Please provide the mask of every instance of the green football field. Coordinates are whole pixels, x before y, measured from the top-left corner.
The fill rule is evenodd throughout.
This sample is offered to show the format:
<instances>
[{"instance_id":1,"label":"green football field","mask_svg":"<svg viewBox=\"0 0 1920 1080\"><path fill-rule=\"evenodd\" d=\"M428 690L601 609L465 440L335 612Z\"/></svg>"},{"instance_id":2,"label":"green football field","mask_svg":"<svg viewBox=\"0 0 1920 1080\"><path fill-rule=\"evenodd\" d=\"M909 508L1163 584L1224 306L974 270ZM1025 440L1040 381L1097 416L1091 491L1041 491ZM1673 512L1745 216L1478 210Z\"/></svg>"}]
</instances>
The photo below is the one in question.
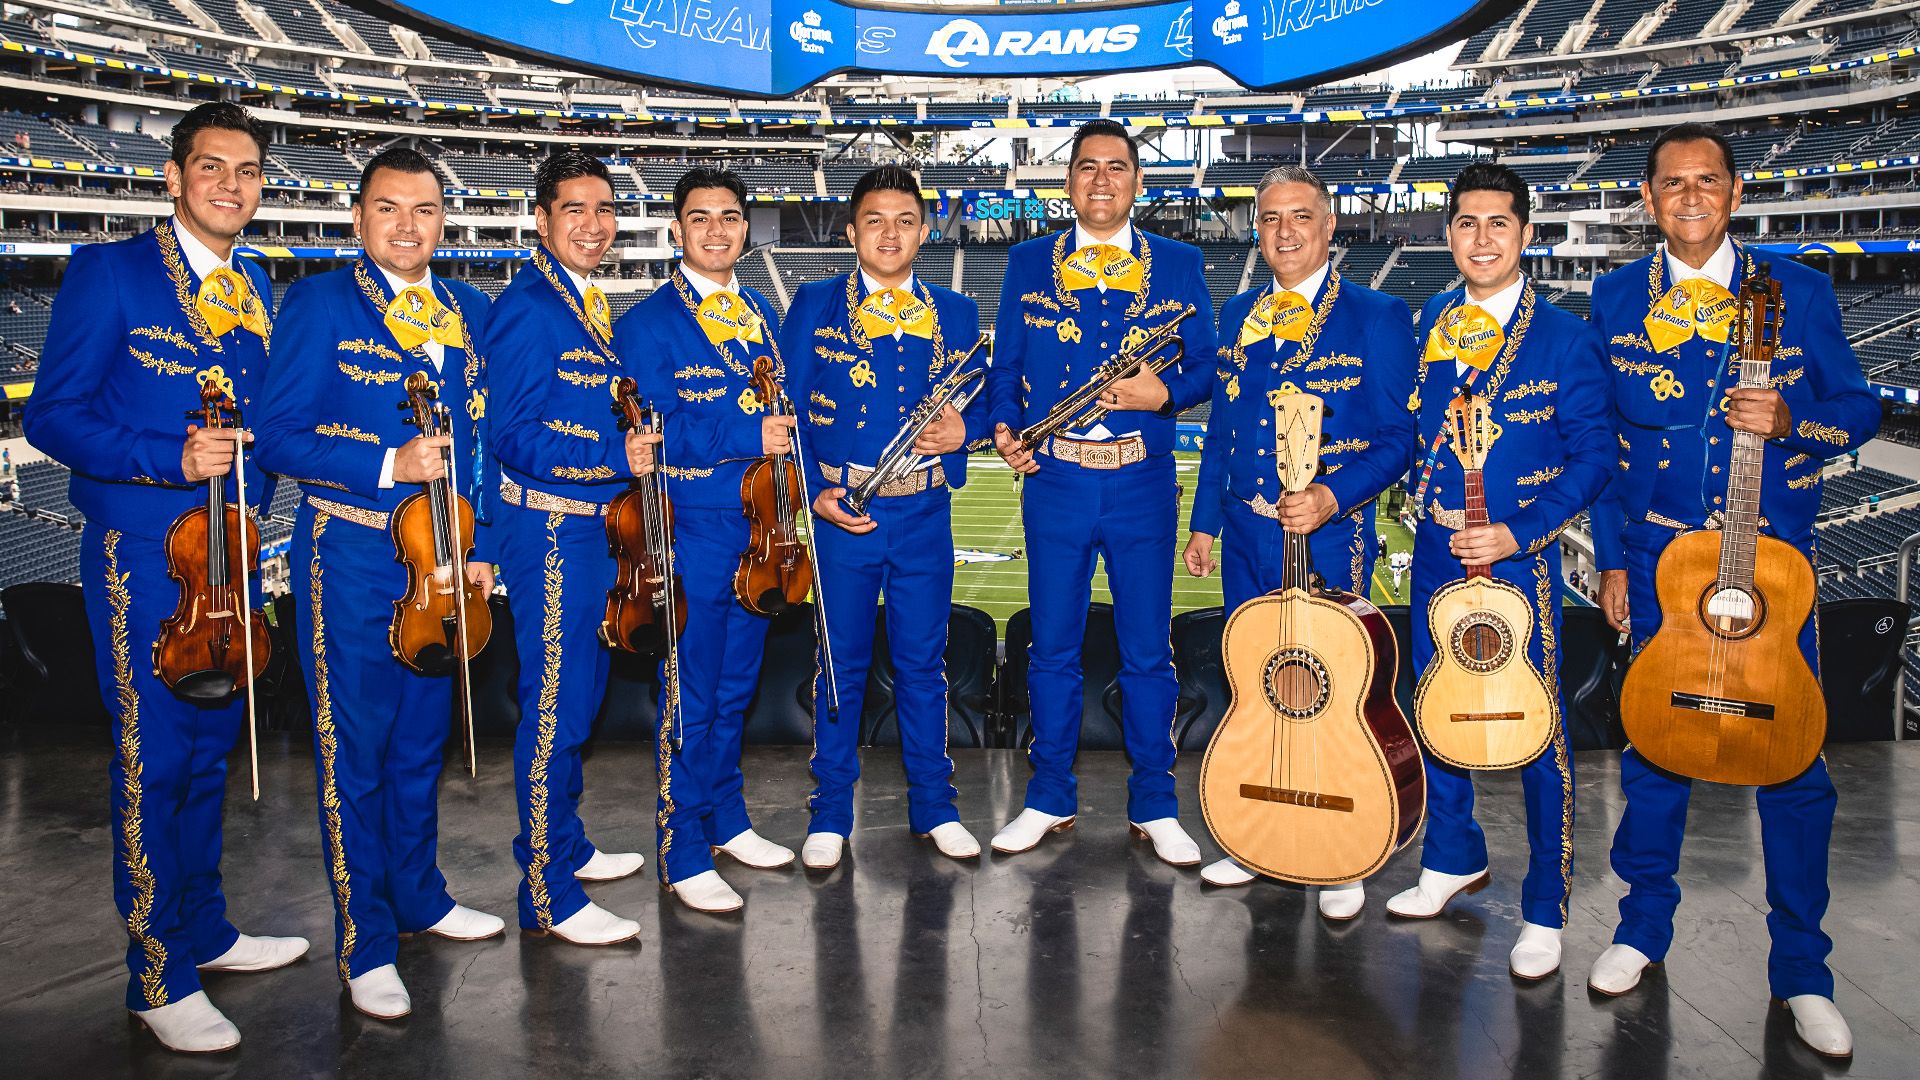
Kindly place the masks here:
<instances>
[{"instance_id":1,"label":"green football field","mask_svg":"<svg viewBox=\"0 0 1920 1080\"><path fill-rule=\"evenodd\" d=\"M989 611L1003 630L1008 617L1027 604L1027 564L1015 475L995 454L974 455L968 462L967 485L954 494L953 521L956 564L954 602ZM1180 561L1199 461L1197 453L1176 454L1183 495L1176 546L1166 554L1175 612L1221 605L1222 597L1218 571L1204 580L1188 576ZM1393 603L1384 550L1374 572L1372 598L1377 603ZM1411 533L1391 520L1380 525L1388 537L1388 551L1410 549ZM1103 569L1094 576L1093 600L1110 601Z\"/></svg>"}]
</instances>

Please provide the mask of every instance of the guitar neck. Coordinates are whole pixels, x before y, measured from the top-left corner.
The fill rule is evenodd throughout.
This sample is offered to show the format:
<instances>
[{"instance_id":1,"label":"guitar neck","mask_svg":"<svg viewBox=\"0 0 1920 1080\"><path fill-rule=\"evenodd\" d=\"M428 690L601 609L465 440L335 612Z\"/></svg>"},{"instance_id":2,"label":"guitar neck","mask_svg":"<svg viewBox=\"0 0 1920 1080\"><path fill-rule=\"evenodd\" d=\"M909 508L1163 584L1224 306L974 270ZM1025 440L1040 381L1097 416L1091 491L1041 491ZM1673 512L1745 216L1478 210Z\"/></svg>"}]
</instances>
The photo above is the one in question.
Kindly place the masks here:
<instances>
[{"instance_id":1,"label":"guitar neck","mask_svg":"<svg viewBox=\"0 0 1920 1080\"><path fill-rule=\"evenodd\" d=\"M1470 528L1490 525L1484 495L1483 471L1479 469L1466 469L1465 474L1465 525ZM1488 578L1492 577L1490 565L1464 566L1466 578Z\"/></svg>"},{"instance_id":2,"label":"guitar neck","mask_svg":"<svg viewBox=\"0 0 1920 1080\"><path fill-rule=\"evenodd\" d=\"M1282 590L1299 589L1305 591L1312 591L1314 571L1310 546L1307 536L1286 531L1284 538Z\"/></svg>"},{"instance_id":3,"label":"guitar neck","mask_svg":"<svg viewBox=\"0 0 1920 1080\"><path fill-rule=\"evenodd\" d=\"M1760 435L1744 430L1735 433L1730 455L1725 511L1723 517L1718 581L1724 586L1748 590L1752 589L1759 522L1759 505L1765 443ZM1770 386L1770 360L1747 359L1742 361L1740 387L1745 388L1764 388Z\"/></svg>"}]
</instances>

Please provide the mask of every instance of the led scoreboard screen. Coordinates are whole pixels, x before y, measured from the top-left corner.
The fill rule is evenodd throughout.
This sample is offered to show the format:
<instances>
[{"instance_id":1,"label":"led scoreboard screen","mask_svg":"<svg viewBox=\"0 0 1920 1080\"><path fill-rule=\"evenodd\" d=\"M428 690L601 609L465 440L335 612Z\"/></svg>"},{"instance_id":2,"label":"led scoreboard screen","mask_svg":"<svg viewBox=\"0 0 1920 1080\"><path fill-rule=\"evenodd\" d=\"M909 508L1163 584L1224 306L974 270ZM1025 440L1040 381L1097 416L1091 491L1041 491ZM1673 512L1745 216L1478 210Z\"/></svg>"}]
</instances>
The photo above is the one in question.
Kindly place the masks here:
<instances>
[{"instance_id":1,"label":"led scoreboard screen","mask_svg":"<svg viewBox=\"0 0 1920 1080\"><path fill-rule=\"evenodd\" d=\"M832 0L408 0L350 0L355 6L494 51L584 72L740 94L777 97L793 94L833 74L850 71L964 77L1065 76L1206 64L1255 89L1305 86L1372 69L1462 38L1518 6L1517 0L1194 0L1190 2L1074 3L977 7L893 6Z\"/></svg>"}]
</instances>

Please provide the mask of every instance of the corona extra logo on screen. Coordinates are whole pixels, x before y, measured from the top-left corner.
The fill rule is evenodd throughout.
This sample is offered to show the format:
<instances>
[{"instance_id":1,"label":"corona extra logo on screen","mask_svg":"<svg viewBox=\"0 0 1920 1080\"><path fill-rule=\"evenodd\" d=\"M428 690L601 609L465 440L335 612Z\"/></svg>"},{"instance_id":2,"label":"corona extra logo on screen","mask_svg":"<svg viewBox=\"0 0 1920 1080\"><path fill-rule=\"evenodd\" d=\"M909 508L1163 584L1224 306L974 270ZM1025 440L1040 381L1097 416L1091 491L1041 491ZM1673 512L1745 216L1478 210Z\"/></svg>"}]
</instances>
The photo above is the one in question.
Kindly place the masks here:
<instances>
[{"instance_id":1,"label":"corona extra logo on screen","mask_svg":"<svg viewBox=\"0 0 1920 1080\"><path fill-rule=\"evenodd\" d=\"M1004 30L993 38L980 23L970 19L953 19L933 32L925 51L950 68L965 68L969 57L1007 56L1022 57L1067 56L1128 53L1138 44L1140 27L1132 23L1066 30L1048 29L1037 32L1025 30Z\"/></svg>"},{"instance_id":2,"label":"corona extra logo on screen","mask_svg":"<svg viewBox=\"0 0 1920 1080\"><path fill-rule=\"evenodd\" d=\"M1249 25L1249 17L1242 12L1240 0L1229 0L1221 16L1215 18L1211 28L1214 35L1223 45L1235 44L1243 40L1243 36Z\"/></svg>"},{"instance_id":3,"label":"corona extra logo on screen","mask_svg":"<svg viewBox=\"0 0 1920 1080\"><path fill-rule=\"evenodd\" d=\"M822 26L822 19L818 12L809 9L801 19L792 23L789 29L789 35L800 47L803 53L823 55L827 46L834 44L832 31Z\"/></svg>"}]
</instances>

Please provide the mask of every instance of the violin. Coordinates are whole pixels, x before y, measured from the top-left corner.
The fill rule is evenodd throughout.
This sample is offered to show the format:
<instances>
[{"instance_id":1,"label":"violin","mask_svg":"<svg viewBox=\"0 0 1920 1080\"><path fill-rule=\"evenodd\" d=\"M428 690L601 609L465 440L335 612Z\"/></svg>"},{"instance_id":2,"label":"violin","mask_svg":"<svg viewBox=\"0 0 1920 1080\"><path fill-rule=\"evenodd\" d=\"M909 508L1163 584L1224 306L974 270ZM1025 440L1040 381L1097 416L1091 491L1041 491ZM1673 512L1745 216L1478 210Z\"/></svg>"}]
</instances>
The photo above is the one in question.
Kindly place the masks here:
<instances>
[{"instance_id":1,"label":"violin","mask_svg":"<svg viewBox=\"0 0 1920 1080\"><path fill-rule=\"evenodd\" d=\"M684 587L672 564L673 511L658 473L635 477L608 505L605 522L610 552L616 562L615 586L608 590L606 615L599 636L609 647L640 654L670 649L684 631L687 617ZM635 380L625 377L617 383L613 408L620 417L620 430L656 434L662 429L657 411L639 402Z\"/></svg>"},{"instance_id":2,"label":"violin","mask_svg":"<svg viewBox=\"0 0 1920 1080\"><path fill-rule=\"evenodd\" d=\"M788 454L770 454L749 465L742 479L743 512L749 520L750 539L735 575L733 591L744 607L758 615L771 616L805 601L815 581L807 543L800 538L796 514L807 506L798 470ZM756 359L751 388L770 416L791 416L792 407L774 375L772 360L764 355Z\"/></svg>"},{"instance_id":3,"label":"violin","mask_svg":"<svg viewBox=\"0 0 1920 1080\"><path fill-rule=\"evenodd\" d=\"M258 571L260 544L258 529L245 505L244 446L235 445L235 502L227 500L225 476L206 480L206 503L183 512L169 527L165 537L168 576L181 584L181 597L174 614L163 621L152 651L154 670L163 683L179 698L207 707L224 704L244 689L248 700L250 754L254 762L253 795L258 798L254 684L267 666L271 651L267 620L253 608L248 574ZM202 409L186 415L208 429L238 428L240 419L230 380L215 369L200 374Z\"/></svg>"},{"instance_id":4,"label":"violin","mask_svg":"<svg viewBox=\"0 0 1920 1080\"><path fill-rule=\"evenodd\" d=\"M446 474L421 486L422 490L406 497L389 518L397 561L407 568L408 584L402 598L396 601L388 639L394 655L407 668L426 676L448 675L457 665L461 677L456 688L465 726L470 775L475 769L470 692L470 661L489 640L493 624L486 594L463 571L473 549L474 513L470 502L456 491L453 454L450 446L442 450ZM417 427L423 437L451 436L452 425L447 407L438 401L437 387L424 370L414 372L404 383L409 397L397 407L412 412L406 422Z\"/></svg>"}]
</instances>

